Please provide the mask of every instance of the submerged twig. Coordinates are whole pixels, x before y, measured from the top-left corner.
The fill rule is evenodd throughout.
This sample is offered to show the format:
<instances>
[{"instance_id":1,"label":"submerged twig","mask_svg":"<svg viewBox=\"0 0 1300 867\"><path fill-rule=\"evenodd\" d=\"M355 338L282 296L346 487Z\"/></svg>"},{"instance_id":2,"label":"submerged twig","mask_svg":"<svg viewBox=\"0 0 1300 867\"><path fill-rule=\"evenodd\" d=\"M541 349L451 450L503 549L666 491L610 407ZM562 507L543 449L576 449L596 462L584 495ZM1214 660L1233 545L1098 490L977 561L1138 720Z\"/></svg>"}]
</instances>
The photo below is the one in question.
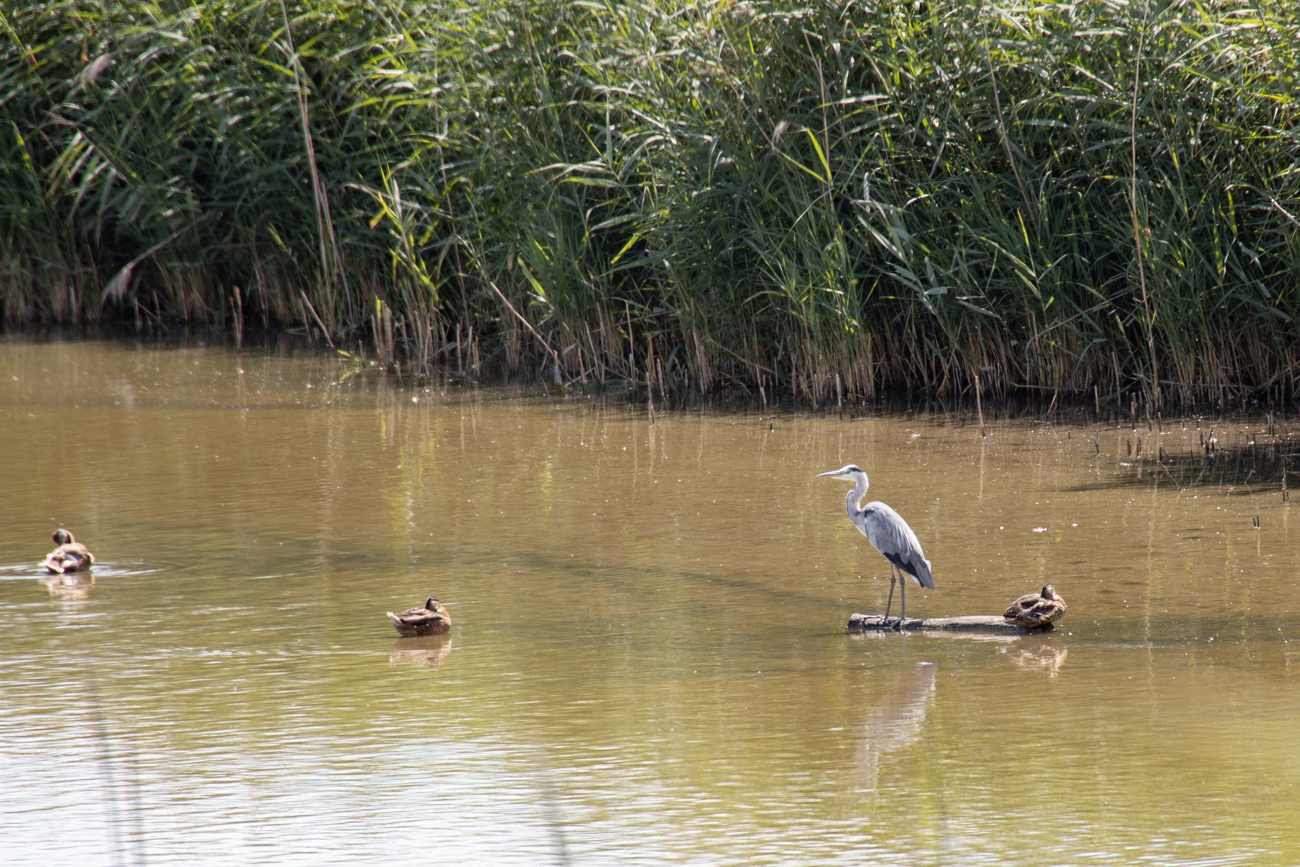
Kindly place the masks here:
<instances>
[{"instance_id":1,"label":"submerged twig","mask_svg":"<svg viewBox=\"0 0 1300 867\"><path fill-rule=\"evenodd\" d=\"M1158 467L1162 470L1172 483L1174 484L1178 491L1183 492L1185 489L1172 475L1167 467L1161 461L1157 460L1156 462Z\"/></svg>"}]
</instances>

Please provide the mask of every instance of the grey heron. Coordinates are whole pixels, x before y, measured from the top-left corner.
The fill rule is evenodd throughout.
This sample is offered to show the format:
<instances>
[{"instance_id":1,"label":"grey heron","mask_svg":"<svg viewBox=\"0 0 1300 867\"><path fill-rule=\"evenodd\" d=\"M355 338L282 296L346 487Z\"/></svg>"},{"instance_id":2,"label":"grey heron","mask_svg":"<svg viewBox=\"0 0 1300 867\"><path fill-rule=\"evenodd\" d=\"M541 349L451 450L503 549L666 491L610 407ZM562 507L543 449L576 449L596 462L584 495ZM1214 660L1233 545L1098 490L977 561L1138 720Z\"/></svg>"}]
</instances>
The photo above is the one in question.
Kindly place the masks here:
<instances>
[{"instance_id":1,"label":"grey heron","mask_svg":"<svg viewBox=\"0 0 1300 867\"><path fill-rule=\"evenodd\" d=\"M884 502L873 501L861 506L869 486L867 473L855 464L849 464L838 470L818 474L818 477L833 477L849 479L856 484L846 497L846 511L852 523L867 538L871 545L891 563L891 586L884 619L887 624L895 583L900 586L902 593L902 612L896 625L901 625L905 617L905 581L897 572L910 576L920 587L934 589L930 562L925 558L917 536L903 518Z\"/></svg>"}]
</instances>

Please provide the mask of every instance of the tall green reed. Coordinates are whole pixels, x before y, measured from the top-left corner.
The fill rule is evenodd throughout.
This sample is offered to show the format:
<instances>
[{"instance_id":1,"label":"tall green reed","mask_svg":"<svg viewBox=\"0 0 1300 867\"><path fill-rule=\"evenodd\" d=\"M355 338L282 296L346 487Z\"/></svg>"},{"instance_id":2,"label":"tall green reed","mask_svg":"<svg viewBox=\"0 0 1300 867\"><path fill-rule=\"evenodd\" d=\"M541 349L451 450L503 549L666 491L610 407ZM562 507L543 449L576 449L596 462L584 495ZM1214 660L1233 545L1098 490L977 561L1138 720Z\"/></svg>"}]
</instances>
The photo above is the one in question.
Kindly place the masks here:
<instances>
[{"instance_id":1,"label":"tall green reed","mask_svg":"<svg viewBox=\"0 0 1300 867\"><path fill-rule=\"evenodd\" d=\"M904 392L965 393L978 381L994 392L1144 393L1158 405L1266 395L1293 401L1299 369L1295 88L1300 17L1287 6L1239 2L1037 3L1006 8L959 3L513 3L219 0L138 5L64 0L4 11L0 52L0 282L8 322L117 316L224 324L235 314L323 334L341 345L363 341L418 367L498 356L501 368L575 380L631 379L676 394L732 387L823 402Z\"/></svg>"}]
</instances>

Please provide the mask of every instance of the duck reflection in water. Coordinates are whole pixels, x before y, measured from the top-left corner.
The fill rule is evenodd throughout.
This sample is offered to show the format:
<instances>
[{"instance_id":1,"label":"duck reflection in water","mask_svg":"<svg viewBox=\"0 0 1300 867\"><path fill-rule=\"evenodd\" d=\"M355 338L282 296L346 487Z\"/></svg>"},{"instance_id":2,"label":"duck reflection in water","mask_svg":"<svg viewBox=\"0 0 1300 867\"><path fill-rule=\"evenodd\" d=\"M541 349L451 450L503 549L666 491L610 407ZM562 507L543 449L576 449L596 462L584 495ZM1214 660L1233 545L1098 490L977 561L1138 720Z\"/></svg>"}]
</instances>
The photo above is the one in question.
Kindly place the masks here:
<instances>
[{"instance_id":1,"label":"duck reflection in water","mask_svg":"<svg viewBox=\"0 0 1300 867\"><path fill-rule=\"evenodd\" d=\"M1059 638L1045 638L1040 642L1032 644L1032 637L1026 637L1010 645L998 648L1018 669L1044 671L1048 677L1056 677L1068 654L1068 650L1061 642Z\"/></svg>"},{"instance_id":2,"label":"duck reflection in water","mask_svg":"<svg viewBox=\"0 0 1300 867\"><path fill-rule=\"evenodd\" d=\"M874 788L877 783L881 765L889 756L906 750L922 737L927 726L928 714L934 700L937 666L931 662L912 663L904 661L894 667L892 681L883 685L883 689L872 689L876 699L863 722L855 728L859 738L856 750L856 764L868 777L867 785Z\"/></svg>"},{"instance_id":3,"label":"duck reflection in water","mask_svg":"<svg viewBox=\"0 0 1300 867\"><path fill-rule=\"evenodd\" d=\"M425 664L434 669L440 666L452 649L452 639L448 634L398 639L390 654L390 664Z\"/></svg>"},{"instance_id":4,"label":"duck reflection in water","mask_svg":"<svg viewBox=\"0 0 1300 867\"><path fill-rule=\"evenodd\" d=\"M39 579L42 584L46 586L52 599L68 602L82 601L88 599L96 580L91 572L84 572L65 573L46 576Z\"/></svg>"}]
</instances>

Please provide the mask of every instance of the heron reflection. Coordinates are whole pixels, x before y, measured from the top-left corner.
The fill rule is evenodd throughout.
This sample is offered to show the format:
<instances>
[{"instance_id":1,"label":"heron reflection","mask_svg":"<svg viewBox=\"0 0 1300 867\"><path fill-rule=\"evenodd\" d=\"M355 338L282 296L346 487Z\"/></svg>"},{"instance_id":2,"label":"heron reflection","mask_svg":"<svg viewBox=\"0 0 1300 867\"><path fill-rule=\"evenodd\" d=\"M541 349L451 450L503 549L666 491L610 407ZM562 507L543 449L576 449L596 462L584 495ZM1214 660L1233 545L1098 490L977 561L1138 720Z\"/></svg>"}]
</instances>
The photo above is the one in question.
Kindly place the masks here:
<instances>
[{"instance_id":1,"label":"heron reflection","mask_svg":"<svg viewBox=\"0 0 1300 867\"><path fill-rule=\"evenodd\" d=\"M881 766L889 756L902 752L919 740L925 732L929 712L934 700L937 666L930 662L900 664L894 667L892 680L872 692L876 697L862 722L854 728L858 738L855 757L857 766L868 775L868 785L875 787Z\"/></svg>"}]
</instances>

